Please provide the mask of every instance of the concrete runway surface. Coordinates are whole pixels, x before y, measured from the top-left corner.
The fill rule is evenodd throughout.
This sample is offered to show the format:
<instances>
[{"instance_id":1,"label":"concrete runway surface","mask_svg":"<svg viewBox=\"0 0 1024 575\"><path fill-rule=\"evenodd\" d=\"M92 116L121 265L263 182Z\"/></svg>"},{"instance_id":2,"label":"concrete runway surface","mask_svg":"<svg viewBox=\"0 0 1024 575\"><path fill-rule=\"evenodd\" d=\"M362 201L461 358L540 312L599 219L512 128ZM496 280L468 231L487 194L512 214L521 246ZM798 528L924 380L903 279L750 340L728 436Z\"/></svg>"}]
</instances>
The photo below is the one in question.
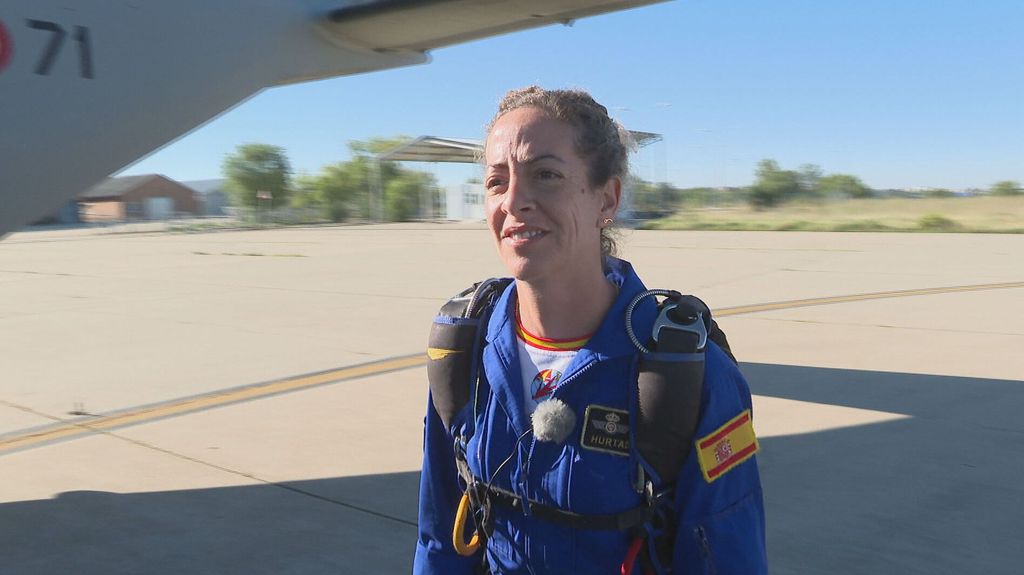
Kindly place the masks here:
<instances>
[{"instance_id":1,"label":"concrete runway surface","mask_svg":"<svg viewBox=\"0 0 1024 575\"><path fill-rule=\"evenodd\" d=\"M0 575L407 573L413 554L425 389L423 353L430 320L441 303L467 284L503 272L483 226L413 224L386 226L348 226L190 234L41 231L17 233L0 242ZM755 393L755 413L768 515L772 573L1017 574L1024 572L1024 549L1019 544L1024 496L1024 236L986 235L673 232L626 231L619 245L648 285L696 293L715 309Z\"/></svg>"}]
</instances>

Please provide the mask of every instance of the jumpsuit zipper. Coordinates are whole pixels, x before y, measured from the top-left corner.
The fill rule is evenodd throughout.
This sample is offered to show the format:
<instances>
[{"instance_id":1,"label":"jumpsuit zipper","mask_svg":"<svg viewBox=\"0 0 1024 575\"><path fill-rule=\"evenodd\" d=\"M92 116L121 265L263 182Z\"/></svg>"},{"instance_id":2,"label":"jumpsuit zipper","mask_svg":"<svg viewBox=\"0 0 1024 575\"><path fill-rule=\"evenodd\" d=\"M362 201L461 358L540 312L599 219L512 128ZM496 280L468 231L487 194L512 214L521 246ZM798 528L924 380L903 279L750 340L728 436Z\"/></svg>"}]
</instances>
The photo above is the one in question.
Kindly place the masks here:
<instances>
[{"instance_id":1,"label":"jumpsuit zipper","mask_svg":"<svg viewBox=\"0 0 1024 575\"><path fill-rule=\"evenodd\" d=\"M530 463L532 459L537 439L531 436L530 443L526 458L522 466L522 472L517 486L519 494L523 501L524 512L529 506L529 493L528 488ZM574 372L561 383L555 390L549 400L555 398L559 391L590 369L600 361L593 359ZM531 549L532 542L528 534L524 552L526 561L525 565L530 573L535 573L529 563L532 556Z\"/></svg>"},{"instance_id":2,"label":"jumpsuit zipper","mask_svg":"<svg viewBox=\"0 0 1024 575\"><path fill-rule=\"evenodd\" d=\"M527 490L529 478L529 465L533 455L536 442L536 437L531 437L530 443L526 460L524 462L519 484L520 491L519 495L524 498L524 507L527 500L528 492ZM553 399L557 396L558 392L591 368L600 361L592 359L567 377L553 392L551 399Z\"/></svg>"}]
</instances>

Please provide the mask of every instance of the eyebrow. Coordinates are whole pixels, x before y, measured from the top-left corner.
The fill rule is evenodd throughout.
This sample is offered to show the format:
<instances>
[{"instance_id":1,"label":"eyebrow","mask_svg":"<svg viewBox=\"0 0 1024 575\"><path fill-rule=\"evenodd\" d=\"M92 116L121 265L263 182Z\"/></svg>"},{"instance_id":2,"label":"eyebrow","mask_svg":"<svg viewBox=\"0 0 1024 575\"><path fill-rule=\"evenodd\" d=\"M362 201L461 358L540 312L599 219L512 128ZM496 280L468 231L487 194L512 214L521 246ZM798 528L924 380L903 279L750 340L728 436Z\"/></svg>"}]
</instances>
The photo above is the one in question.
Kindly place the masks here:
<instances>
[{"instance_id":1,"label":"eyebrow","mask_svg":"<svg viewBox=\"0 0 1024 575\"><path fill-rule=\"evenodd\" d=\"M543 154L541 155L527 159L521 163L528 164L533 164L543 160L554 160L560 163L566 163L565 160L554 154ZM505 166L506 162L489 164L488 167L495 168Z\"/></svg>"}]
</instances>

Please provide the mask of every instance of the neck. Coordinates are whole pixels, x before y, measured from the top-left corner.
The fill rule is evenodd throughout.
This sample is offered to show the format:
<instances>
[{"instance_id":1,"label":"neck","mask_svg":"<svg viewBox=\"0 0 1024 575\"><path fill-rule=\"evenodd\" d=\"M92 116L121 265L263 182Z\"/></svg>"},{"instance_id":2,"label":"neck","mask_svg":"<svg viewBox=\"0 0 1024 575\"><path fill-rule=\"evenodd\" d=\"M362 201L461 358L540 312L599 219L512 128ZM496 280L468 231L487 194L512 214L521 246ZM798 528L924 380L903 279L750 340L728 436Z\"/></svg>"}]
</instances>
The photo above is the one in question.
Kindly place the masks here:
<instances>
[{"instance_id":1,"label":"neck","mask_svg":"<svg viewBox=\"0 0 1024 575\"><path fill-rule=\"evenodd\" d=\"M595 274L554 282L533 282L520 280L516 282L520 318L525 329L537 336L556 339L571 339L595 332L617 296L617 289L604 275L599 268Z\"/></svg>"}]
</instances>

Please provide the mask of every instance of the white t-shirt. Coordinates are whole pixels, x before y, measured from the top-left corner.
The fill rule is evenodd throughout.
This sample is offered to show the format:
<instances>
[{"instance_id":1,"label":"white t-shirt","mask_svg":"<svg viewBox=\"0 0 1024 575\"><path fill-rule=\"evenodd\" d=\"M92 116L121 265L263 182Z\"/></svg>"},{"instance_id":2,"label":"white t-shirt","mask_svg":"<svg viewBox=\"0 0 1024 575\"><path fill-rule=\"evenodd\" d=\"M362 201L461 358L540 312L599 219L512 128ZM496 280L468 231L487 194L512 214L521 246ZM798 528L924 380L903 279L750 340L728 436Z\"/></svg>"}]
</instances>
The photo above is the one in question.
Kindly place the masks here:
<instances>
[{"instance_id":1,"label":"white t-shirt","mask_svg":"<svg viewBox=\"0 0 1024 575\"><path fill-rule=\"evenodd\" d=\"M565 373L578 351L589 339L590 335L580 338L561 340L542 338L529 333L522 325L517 312L516 319L517 345L526 410L531 416L539 403L549 398L562 379Z\"/></svg>"}]
</instances>

